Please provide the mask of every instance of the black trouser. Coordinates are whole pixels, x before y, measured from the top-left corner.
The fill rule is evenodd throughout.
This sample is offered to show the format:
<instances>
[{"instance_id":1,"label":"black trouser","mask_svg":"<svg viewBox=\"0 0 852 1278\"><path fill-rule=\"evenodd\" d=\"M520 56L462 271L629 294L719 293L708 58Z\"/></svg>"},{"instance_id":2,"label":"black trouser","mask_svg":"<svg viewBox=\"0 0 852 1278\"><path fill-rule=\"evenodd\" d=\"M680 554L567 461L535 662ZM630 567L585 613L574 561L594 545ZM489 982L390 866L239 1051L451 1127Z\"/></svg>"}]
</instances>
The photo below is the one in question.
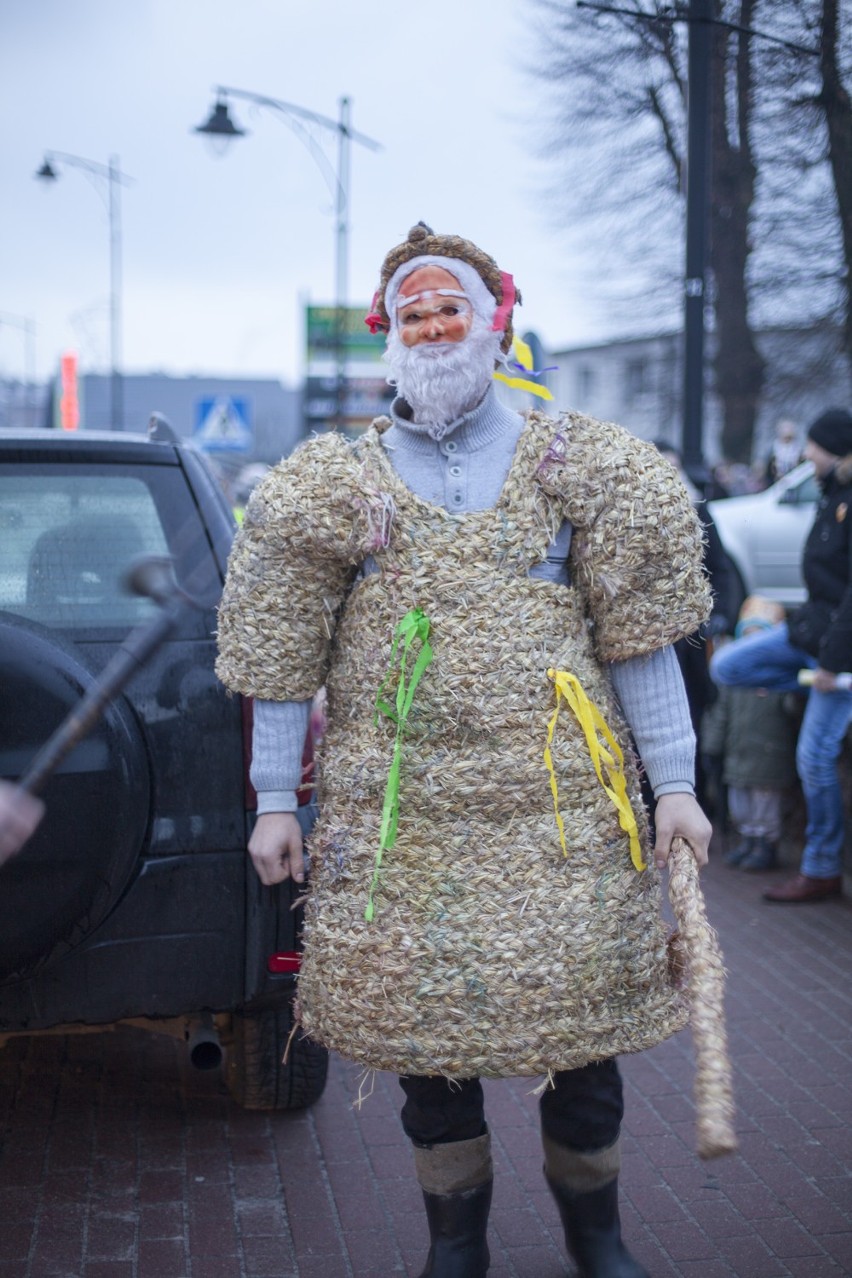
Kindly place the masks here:
<instances>
[{"instance_id":1,"label":"black trouser","mask_svg":"<svg viewBox=\"0 0 852 1278\"><path fill-rule=\"evenodd\" d=\"M542 1132L558 1145L580 1151L593 1151L612 1145L618 1137L623 1111L622 1084L616 1061L609 1058L575 1070L554 1073L554 1087L547 1087L539 1098ZM417 1144L426 1146L478 1138L485 1130L483 1089L478 1077L451 1082L442 1076L402 1076L399 1081L406 1095L402 1111L402 1122L406 1135Z\"/></svg>"}]
</instances>

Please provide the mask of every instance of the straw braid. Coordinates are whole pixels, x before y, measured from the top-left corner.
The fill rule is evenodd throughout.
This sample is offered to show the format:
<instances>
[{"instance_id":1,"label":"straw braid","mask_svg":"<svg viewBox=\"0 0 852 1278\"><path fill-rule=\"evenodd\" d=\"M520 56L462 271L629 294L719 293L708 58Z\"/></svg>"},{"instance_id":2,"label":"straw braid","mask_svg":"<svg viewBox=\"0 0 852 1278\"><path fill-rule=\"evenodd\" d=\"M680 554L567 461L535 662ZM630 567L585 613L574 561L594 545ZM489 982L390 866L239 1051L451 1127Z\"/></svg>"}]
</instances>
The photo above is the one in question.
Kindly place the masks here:
<instances>
[{"instance_id":1,"label":"straw braid","mask_svg":"<svg viewBox=\"0 0 852 1278\"><path fill-rule=\"evenodd\" d=\"M602 423L576 413L565 413L537 472L538 481L545 492L562 498L564 515L574 526L571 563L575 585L582 591L595 624L595 648L601 661L620 661L655 650L695 631L710 612L712 599L702 563L703 528L682 484L655 448L612 423ZM532 413L532 419L549 420L542 414Z\"/></svg>"},{"instance_id":2,"label":"straw braid","mask_svg":"<svg viewBox=\"0 0 852 1278\"><path fill-rule=\"evenodd\" d=\"M357 565L388 540L393 511L391 499L374 486L353 461L351 442L334 432L307 440L286 460L271 470L253 492L230 555L226 583L219 609L217 675L228 688L246 695L273 700L301 700L311 698L325 680L337 613L351 584Z\"/></svg>"},{"instance_id":3,"label":"straw braid","mask_svg":"<svg viewBox=\"0 0 852 1278\"><path fill-rule=\"evenodd\" d=\"M681 839L674 839L669 861L669 894L679 930L691 1011L691 1025L696 1061L695 1093L697 1109L697 1151L700 1157L707 1159L737 1150L737 1139L733 1127L734 1107L723 1005L725 971L716 935L707 921L696 862L687 844Z\"/></svg>"}]
</instances>

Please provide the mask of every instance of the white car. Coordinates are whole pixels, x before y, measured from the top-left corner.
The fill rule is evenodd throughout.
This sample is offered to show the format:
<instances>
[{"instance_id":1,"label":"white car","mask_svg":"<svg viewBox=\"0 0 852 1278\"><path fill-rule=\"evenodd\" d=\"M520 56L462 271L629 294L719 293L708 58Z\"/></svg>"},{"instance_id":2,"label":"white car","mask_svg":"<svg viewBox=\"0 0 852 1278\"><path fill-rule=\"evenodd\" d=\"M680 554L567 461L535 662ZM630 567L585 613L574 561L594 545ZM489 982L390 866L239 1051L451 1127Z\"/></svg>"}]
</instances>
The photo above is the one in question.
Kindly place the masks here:
<instances>
[{"instance_id":1,"label":"white car","mask_svg":"<svg viewBox=\"0 0 852 1278\"><path fill-rule=\"evenodd\" d=\"M770 487L759 493L711 501L708 508L716 524L723 544L739 576L744 595L760 594L788 607L804 602L806 593L801 574L801 561L803 545L814 519L820 491L811 462L804 462Z\"/></svg>"}]
</instances>

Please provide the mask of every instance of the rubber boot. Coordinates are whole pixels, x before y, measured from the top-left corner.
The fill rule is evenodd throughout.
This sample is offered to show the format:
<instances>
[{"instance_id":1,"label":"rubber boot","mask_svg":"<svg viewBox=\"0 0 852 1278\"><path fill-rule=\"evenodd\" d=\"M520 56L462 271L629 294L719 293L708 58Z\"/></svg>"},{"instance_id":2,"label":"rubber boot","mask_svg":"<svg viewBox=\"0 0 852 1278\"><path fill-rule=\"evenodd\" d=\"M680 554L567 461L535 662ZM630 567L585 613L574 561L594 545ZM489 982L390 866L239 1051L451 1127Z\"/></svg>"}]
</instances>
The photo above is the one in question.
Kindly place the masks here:
<instances>
[{"instance_id":1,"label":"rubber boot","mask_svg":"<svg viewBox=\"0 0 852 1278\"><path fill-rule=\"evenodd\" d=\"M622 1241L618 1208L618 1183L617 1179L599 1189L584 1193L577 1192L548 1179L549 1186L559 1208L568 1251L577 1266L581 1278L650 1278L648 1272L631 1255Z\"/></svg>"},{"instance_id":2,"label":"rubber boot","mask_svg":"<svg viewBox=\"0 0 852 1278\"><path fill-rule=\"evenodd\" d=\"M484 1185L455 1194L447 1195L430 1194L423 1191L431 1242L427 1263L419 1278L485 1278L489 1268L490 1256L486 1238L487 1225L492 1193L492 1181Z\"/></svg>"},{"instance_id":3,"label":"rubber boot","mask_svg":"<svg viewBox=\"0 0 852 1278\"><path fill-rule=\"evenodd\" d=\"M631 1255L622 1241L618 1205L618 1174L620 1166L620 1142L599 1150L579 1151L558 1145L543 1133L545 1178L557 1204L564 1230L567 1250L577 1266L581 1278L650 1278L649 1274Z\"/></svg>"},{"instance_id":4,"label":"rubber boot","mask_svg":"<svg viewBox=\"0 0 852 1278\"><path fill-rule=\"evenodd\" d=\"M486 1238L493 1183L489 1134L474 1139L426 1147L415 1145L415 1159L418 1179L422 1189L430 1236L430 1248L426 1265L419 1278L485 1278L490 1264L490 1256Z\"/></svg>"}]
</instances>

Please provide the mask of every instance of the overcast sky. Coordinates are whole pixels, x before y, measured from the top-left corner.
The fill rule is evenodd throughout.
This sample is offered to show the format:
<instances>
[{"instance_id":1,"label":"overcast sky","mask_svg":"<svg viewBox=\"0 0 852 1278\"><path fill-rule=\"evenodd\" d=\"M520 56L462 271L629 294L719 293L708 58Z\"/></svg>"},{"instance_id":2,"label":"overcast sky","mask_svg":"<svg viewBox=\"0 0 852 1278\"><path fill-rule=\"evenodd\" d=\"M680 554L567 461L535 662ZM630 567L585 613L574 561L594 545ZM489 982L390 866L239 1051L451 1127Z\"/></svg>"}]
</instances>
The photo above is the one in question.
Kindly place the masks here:
<instances>
[{"instance_id":1,"label":"overcast sky","mask_svg":"<svg viewBox=\"0 0 852 1278\"><path fill-rule=\"evenodd\" d=\"M546 178L532 132L537 92L523 71L530 54L530 4L501 0L303 0L0 0L0 98L5 134L0 183L0 375L23 378L27 370L27 338L20 324L34 323L36 375L52 374L63 350L77 349L84 372L106 369L109 359L109 227L104 196L79 169L65 168L56 184L32 180L46 150L62 151L105 164L113 152L133 182L121 195L123 242L123 363L126 371L271 376L293 383L304 364L301 306L334 301L334 220L331 194L311 153L276 114L234 101L233 114L250 133L217 160L191 128L207 118L214 84L237 86L336 118L340 95L351 97L353 127L383 143L380 154L353 145L350 200L349 302L369 302L383 255L421 217L437 230L471 237L513 273L526 298L516 326L537 331L551 349L603 334L588 281L540 198ZM335 166L336 137L320 135Z\"/></svg>"}]
</instances>

